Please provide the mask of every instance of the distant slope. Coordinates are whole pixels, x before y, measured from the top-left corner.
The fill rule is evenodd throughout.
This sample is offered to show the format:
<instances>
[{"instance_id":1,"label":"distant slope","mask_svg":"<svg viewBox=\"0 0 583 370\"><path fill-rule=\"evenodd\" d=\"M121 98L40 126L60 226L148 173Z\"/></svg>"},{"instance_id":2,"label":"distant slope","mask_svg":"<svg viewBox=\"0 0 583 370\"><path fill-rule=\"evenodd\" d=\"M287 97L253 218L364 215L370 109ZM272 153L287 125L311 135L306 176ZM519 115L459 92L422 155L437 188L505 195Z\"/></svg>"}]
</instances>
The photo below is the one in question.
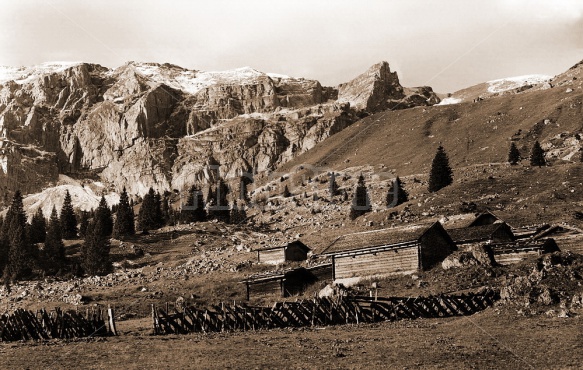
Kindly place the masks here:
<instances>
[{"instance_id":1,"label":"distant slope","mask_svg":"<svg viewBox=\"0 0 583 370\"><path fill-rule=\"evenodd\" d=\"M400 175L427 173L436 148L442 142L454 168L474 164L506 161L510 142L515 141L523 157L527 158L534 140L539 140L548 151L549 160L570 159L581 148L583 128L583 90L580 82L583 78L582 65L556 77L556 87L545 90L531 90L518 94L498 96L474 103L469 102L453 105L421 107L400 111L385 111L366 118L315 146L313 149L282 166L279 170L285 172L298 165L307 164L338 170L349 167L369 165L382 165Z\"/></svg>"}]
</instances>

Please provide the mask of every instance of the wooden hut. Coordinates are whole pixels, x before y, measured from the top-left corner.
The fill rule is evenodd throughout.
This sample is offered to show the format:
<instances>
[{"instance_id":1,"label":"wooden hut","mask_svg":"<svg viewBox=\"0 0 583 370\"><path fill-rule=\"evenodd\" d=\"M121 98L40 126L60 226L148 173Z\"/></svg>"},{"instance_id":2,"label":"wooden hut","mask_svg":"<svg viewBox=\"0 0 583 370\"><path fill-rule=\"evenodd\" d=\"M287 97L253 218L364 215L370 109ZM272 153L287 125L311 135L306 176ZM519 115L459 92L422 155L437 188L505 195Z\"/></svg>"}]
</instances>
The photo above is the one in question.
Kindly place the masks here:
<instances>
[{"instance_id":1,"label":"wooden hut","mask_svg":"<svg viewBox=\"0 0 583 370\"><path fill-rule=\"evenodd\" d=\"M274 264L279 264L290 261L303 261L307 259L307 254L312 250L300 241L298 240L280 246L257 249L257 260L259 263Z\"/></svg>"},{"instance_id":2,"label":"wooden hut","mask_svg":"<svg viewBox=\"0 0 583 370\"><path fill-rule=\"evenodd\" d=\"M512 242L515 238L510 226L503 222L495 222L497 223L474 226L470 226L462 228L450 229L446 230L452 239L458 246L460 245L481 242L497 243Z\"/></svg>"},{"instance_id":3,"label":"wooden hut","mask_svg":"<svg viewBox=\"0 0 583 370\"><path fill-rule=\"evenodd\" d=\"M456 248L451 238L439 222L433 224L419 225L413 227L385 229L346 235L339 238L322 253L332 257L333 279L339 279L380 275L403 274L412 273L419 270L428 268L440 262Z\"/></svg>"},{"instance_id":4,"label":"wooden hut","mask_svg":"<svg viewBox=\"0 0 583 370\"><path fill-rule=\"evenodd\" d=\"M540 239L536 240L532 239L510 243L498 243L490 245L495 261L502 265L507 265L520 262L531 256L539 256L543 254L555 252L560 250L554 239L549 238L547 239Z\"/></svg>"},{"instance_id":5,"label":"wooden hut","mask_svg":"<svg viewBox=\"0 0 583 370\"><path fill-rule=\"evenodd\" d=\"M305 268L305 267L294 268L278 272L274 272L256 275L250 277L242 282L246 285L246 291L247 301L252 294L256 296L276 294L282 297L286 297L303 293L306 288L318 281L332 280L332 265L329 263L319 265Z\"/></svg>"}]
</instances>

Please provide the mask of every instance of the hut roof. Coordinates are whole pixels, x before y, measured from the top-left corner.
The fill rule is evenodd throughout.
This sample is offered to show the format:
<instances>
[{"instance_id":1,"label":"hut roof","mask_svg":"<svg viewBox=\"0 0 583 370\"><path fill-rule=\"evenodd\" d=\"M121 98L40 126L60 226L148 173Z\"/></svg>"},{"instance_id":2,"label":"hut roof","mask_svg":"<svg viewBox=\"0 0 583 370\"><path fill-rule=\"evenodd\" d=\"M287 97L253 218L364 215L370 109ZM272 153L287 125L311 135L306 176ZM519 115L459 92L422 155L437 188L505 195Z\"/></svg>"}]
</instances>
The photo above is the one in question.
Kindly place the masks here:
<instances>
[{"instance_id":1,"label":"hut roof","mask_svg":"<svg viewBox=\"0 0 583 370\"><path fill-rule=\"evenodd\" d=\"M321 253L323 254L333 254L341 252L363 249L371 247L398 245L417 242L428 230L438 223L423 224L412 226L396 228L390 228L378 230L362 232L344 235L338 238Z\"/></svg>"},{"instance_id":2,"label":"hut roof","mask_svg":"<svg viewBox=\"0 0 583 370\"><path fill-rule=\"evenodd\" d=\"M478 241L482 241L491 239L491 236L499 229L503 227L507 227L509 229L508 225L503 222L498 222L493 224L478 226L471 226L460 228L446 230L454 242L459 243L459 242Z\"/></svg>"},{"instance_id":3,"label":"hut roof","mask_svg":"<svg viewBox=\"0 0 583 370\"><path fill-rule=\"evenodd\" d=\"M307 253L308 252L312 250L306 245L300 241L298 240L294 240L296 241L289 242L286 244L278 246L267 247L256 249L256 251L264 251L278 249L284 249L290 246L296 246L303 250Z\"/></svg>"}]
</instances>

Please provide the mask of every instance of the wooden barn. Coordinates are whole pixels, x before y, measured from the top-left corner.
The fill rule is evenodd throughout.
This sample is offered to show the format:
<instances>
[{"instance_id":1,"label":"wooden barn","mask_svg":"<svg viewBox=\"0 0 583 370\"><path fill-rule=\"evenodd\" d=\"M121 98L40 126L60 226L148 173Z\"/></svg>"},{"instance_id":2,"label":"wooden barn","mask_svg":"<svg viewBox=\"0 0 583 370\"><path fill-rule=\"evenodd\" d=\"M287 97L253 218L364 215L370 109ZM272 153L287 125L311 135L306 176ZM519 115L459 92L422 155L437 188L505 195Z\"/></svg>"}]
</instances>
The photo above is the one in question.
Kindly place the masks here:
<instances>
[{"instance_id":1,"label":"wooden barn","mask_svg":"<svg viewBox=\"0 0 583 370\"><path fill-rule=\"evenodd\" d=\"M503 222L495 222L497 223L475 226L471 226L446 230L452 239L458 246L460 245L481 242L501 243L514 241L515 239L514 235L510 226Z\"/></svg>"},{"instance_id":2,"label":"wooden barn","mask_svg":"<svg viewBox=\"0 0 583 370\"><path fill-rule=\"evenodd\" d=\"M332 264L328 263L320 265L304 268L305 267L294 268L279 272L275 272L252 276L241 282L246 285L246 291L247 301L252 295L256 296L269 295L275 294L283 297L287 297L303 293L306 288L318 281L323 281L332 280Z\"/></svg>"},{"instance_id":3,"label":"wooden barn","mask_svg":"<svg viewBox=\"0 0 583 370\"><path fill-rule=\"evenodd\" d=\"M257 250L257 260L259 263L274 264L279 264L290 261L303 261L307 259L307 254L312 250L300 241L297 240L282 246L263 248Z\"/></svg>"},{"instance_id":4,"label":"wooden barn","mask_svg":"<svg viewBox=\"0 0 583 370\"><path fill-rule=\"evenodd\" d=\"M382 275L405 274L428 268L440 262L457 248L439 221L432 224L420 225L413 227L384 229L374 231L351 234L342 236L324 250L323 254L332 257L333 277L337 279Z\"/></svg>"},{"instance_id":5,"label":"wooden barn","mask_svg":"<svg viewBox=\"0 0 583 370\"><path fill-rule=\"evenodd\" d=\"M520 262L531 256L538 256L543 254L555 252L560 250L554 239L549 238L542 240L528 240L512 243L499 243L490 245L495 261L502 265L506 265Z\"/></svg>"}]
</instances>

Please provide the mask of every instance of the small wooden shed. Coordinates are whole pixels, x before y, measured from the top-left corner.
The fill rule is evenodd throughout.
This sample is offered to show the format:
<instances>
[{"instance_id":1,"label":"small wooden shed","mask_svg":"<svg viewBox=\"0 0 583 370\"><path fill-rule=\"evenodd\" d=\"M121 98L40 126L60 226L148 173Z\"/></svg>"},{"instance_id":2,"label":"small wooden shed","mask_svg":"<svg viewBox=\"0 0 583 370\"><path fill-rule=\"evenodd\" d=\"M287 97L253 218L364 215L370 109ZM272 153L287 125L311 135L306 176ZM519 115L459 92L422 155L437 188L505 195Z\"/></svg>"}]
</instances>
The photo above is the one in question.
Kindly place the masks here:
<instances>
[{"instance_id":1,"label":"small wooden shed","mask_svg":"<svg viewBox=\"0 0 583 370\"><path fill-rule=\"evenodd\" d=\"M499 221L495 223L476 226L470 226L462 228L450 229L446 230L452 239L458 246L460 245L481 242L501 243L514 241L515 237L510 226L503 222Z\"/></svg>"},{"instance_id":2,"label":"small wooden shed","mask_svg":"<svg viewBox=\"0 0 583 370\"><path fill-rule=\"evenodd\" d=\"M303 293L306 288L318 281L326 281L332 279L332 265L329 263L319 265L310 267L300 267L277 272L266 273L252 276L241 282L246 285L246 291L247 301L253 295L258 296L276 294L285 297Z\"/></svg>"},{"instance_id":3,"label":"small wooden shed","mask_svg":"<svg viewBox=\"0 0 583 370\"><path fill-rule=\"evenodd\" d=\"M303 261L307 259L307 256L311 249L299 240L297 240L280 246L257 249L257 260L259 263L274 264L279 264L290 261Z\"/></svg>"},{"instance_id":4,"label":"small wooden shed","mask_svg":"<svg viewBox=\"0 0 583 370\"><path fill-rule=\"evenodd\" d=\"M382 275L405 274L428 268L442 261L457 247L439 221L431 224L419 225L411 227L385 229L346 235L339 238L322 253L332 257L333 278L338 279Z\"/></svg>"},{"instance_id":5,"label":"small wooden shed","mask_svg":"<svg viewBox=\"0 0 583 370\"><path fill-rule=\"evenodd\" d=\"M532 239L511 243L498 243L490 245L495 261L502 265L507 265L520 262L531 256L538 256L549 253L555 252L560 250L554 239L550 238L545 239L540 239L536 240Z\"/></svg>"}]
</instances>

